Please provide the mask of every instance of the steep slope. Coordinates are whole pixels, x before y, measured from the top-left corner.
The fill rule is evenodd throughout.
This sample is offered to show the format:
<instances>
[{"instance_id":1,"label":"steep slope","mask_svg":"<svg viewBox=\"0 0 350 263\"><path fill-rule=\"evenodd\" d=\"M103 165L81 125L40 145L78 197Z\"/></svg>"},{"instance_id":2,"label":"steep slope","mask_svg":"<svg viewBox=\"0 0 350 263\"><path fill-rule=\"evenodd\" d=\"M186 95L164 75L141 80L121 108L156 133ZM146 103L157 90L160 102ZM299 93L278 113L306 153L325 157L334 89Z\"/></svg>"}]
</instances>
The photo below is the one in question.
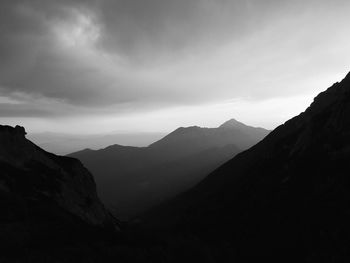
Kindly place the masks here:
<instances>
[{"instance_id":1,"label":"steep slope","mask_svg":"<svg viewBox=\"0 0 350 263\"><path fill-rule=\"evenodd\" d=\"M95 175L100 195L104 202L118 211L118 217L126 217L133 216L152 206L156 205L192 187L197 183L207 174L242 150L256 143L264 137L269 131L247 126L245 131L232 127L206 128L194 127L180 128L147 147L130 147L115 145L97 151L86 150L68 155L81 160L88 169ZM245 135L248 129L255 136Z\"/></svg>"},{"instance_id":2,"label":"steep slope","mask_svg":"<svg viewBox=\"0 0 350 263\"><path fill-rule=\"evenodd\" d=\"M0 126L0 205L1 209L0 222L0 246L31 246L35 243L43 244L45 239L50 240L57 238L68 239L75 232L80 235L80 230L87 233L89 229L95 228L104 229L108 228L112 231L119 229L116 222L100 201L97 195L95 182L91 174L82 165L77 159L57 156L44 151L25 138L25 131L23 127Z\"/></svg>"},{"instance_id":3,"label":"steep slope","mask_svg":"<svg viewBox=\"0 0 350 263\"><path fill-rule=\"evenodd\" d=\"M154 214L153 219L160 223L165 221L175 223L177 235L180 231L186 235L193 235L207 242L218 249L221 253L231 251L236 262L251 261L255 257L260 259L264 257L281 262L344 262L349 260L350 254L350 176L350 73L344 80L318 95L307 110L274 130L262 141L248 150L238 155L211 174L196 187Z\"/></svg>"}]
</instances>

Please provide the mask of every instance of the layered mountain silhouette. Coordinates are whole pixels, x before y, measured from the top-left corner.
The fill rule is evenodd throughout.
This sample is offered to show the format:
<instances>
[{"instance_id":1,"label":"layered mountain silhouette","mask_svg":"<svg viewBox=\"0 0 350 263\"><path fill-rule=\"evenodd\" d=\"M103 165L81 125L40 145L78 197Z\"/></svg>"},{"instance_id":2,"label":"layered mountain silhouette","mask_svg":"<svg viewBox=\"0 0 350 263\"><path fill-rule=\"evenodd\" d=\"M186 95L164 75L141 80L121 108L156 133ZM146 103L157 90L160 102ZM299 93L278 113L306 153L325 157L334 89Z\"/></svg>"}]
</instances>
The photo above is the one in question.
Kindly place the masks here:
<instances>
[{"instance_id":1,"label":"layered mountain silhouette","mask_svg":"<svg viewBox=\"0 0 350 263\"><path fill-rule=\"evenodd\" d=\"M266 136L270 132L264 129L251 127L232 119L217 128L203 128L195 126L186 128L182 127L177 129L160 140L147 147L132 147L117 145L113 145L101 150L85 150L68 155L79 159L95 176L101 198L109 207L113 207L117 212L118 217L124 218L133 216L178 194L192 187L203 179L206 175L241 151L250 147Z\"/></svg>"},{"instance_id":2,"label":"layered mountain silhouette","mask_svg":"<svg viewBox=\"0 0 350 263\"><path fill-rule=\"evenodd\" d=\"M112 232L118 231L119 227L117 222L105 208L97 196L95 183L91 174L78 160L67 157L60 157L44 151L25 138L25 131L23 127L0 126L0 235L1 257L7 249L21 248L28 249L32 247L45 245L50 242L67 243L76 238L81 240L83 236L91 234L94 229L105 229Z\"/></svg>"},{"instance_id":3,"label":"layered mountain silhouette","mask_svg":"<svg viewBox=\"0 0 350 263\"><path fill-rule=\"evenodd\" d=\"M121 184L130 179L129 189L135 189L135 196L145 198L151 191L140 191L150 185L155 190L162 186L167 192L179 183L173 178L186 178L194 173L193 188L157 207L136 221L124 227L122 232L126 238L119 241L106 241L106 232L119 233L119 225L98 199L94 179L78 160L68 157L60 157L44 151L26 139L24 127L0 126L0 234L0 262L254 262L266 260L270 262L348 262L350 258L350 84L350 73L344 80L318 95L306 111L277 128L250 149L240 153L204 178L198 169L202 167L202 172L215 166L213 156L224 156L222 149L230 147L229 156L249 145L258 131L232 120L215 129L194 127L180 128L149 147L139 148L114 145L98 151L85 150L77 154L96 160L96 167L108 170L118 166L118 176L123 175ZM122 188L110 180L112 190L117 192ZM138 188L132 188L138 180L148 183ZM232 136L228 145L222 138ZM132 199L132 204L138 203Z\"/></svg>"},{"instance_id":4,"label":"layered mountain silhouette","mask_svg":"<svg viewBox=\"0 0 350 263\"><path fill-rule=\"evenodd\" d=\"M350 257L350 161L350 73L342 82L336 83L326 91L319 94L307 110L274 130L262 141L248 150L239 154L234 158L213 172L192 190L180 196L175 200L160 208L151 216L153 224L173 230L173 235L194 236L196 240L200 240L212 249L212 256L220 262L251 262L255 259L265 258L275 262L347 262Z\"/></svg>"},{"instance_id":5,"label":"layered mountain silhouette","mask_svg":"<svg viewBox=\"0 0 350 263\"><path fill-rule=\"evenodd\" d=\"M60 155L66 155L73 152L79 151L86 148L95 149L100 149L116 143L124 145L135 146L146 146L153 142L162 138L166 134L160 133L145 132L133 133L116 133L118 132L99 135L73 134L66 133L46 132L41 133L34 133L28 134L27 138L46 151L54 153Z\"/></svg>"}]
</instances>

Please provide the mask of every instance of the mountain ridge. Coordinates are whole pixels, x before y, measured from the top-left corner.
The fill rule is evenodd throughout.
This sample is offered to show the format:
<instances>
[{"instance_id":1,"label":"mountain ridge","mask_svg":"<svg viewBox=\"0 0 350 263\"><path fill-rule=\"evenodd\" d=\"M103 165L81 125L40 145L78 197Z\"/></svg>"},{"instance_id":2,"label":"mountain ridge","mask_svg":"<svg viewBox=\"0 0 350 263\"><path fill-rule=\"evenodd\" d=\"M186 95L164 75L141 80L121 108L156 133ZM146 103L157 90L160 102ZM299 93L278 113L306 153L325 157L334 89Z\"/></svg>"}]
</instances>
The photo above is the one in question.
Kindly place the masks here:
<instances>
[{"instance_id":1,"label":"mountain ridge","mask_svg":"<svg viewBox=\"0 0 350 263\"><path fill-rule=\"evenodd\" d=\"M128 203L124 200L135 199L135 203L131 203L123 207L117 206L116 211L126 211L132 207L139 211L138 204L150 199L150 205L157 204L195 185L204 176L219 165L242 150L254 144L265 136L269 131L261 130L255 131L255 128L246 127L246 131L242 131L232 128L201 128L197 126L186 127L180 127L156 142L146 147L127 147L114 145L95 151L86 151L73 153L69 155L79 159L94 173L103 200L110 205L113 199L121 201L117 203ZM120 193L125 191L125 196L120 196L114 192ZM118 191L110 189L112 184ZM248 134L250 130L254 131L252 136ZM129 193L121 188L129 189Z\"/></svg>"}]
</instances>

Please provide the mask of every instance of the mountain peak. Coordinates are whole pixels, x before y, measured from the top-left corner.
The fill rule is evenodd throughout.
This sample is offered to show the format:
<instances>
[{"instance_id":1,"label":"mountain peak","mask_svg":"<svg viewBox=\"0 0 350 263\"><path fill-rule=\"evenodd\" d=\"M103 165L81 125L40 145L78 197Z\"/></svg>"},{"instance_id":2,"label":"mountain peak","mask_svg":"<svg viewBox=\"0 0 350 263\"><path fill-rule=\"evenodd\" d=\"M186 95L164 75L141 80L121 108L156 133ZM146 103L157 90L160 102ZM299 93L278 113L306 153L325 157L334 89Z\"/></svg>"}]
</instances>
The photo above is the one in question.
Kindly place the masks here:
<instances>
[{"instance_id":1,"label":"mountain peak","mask_svg":"<svg viewBox=\"0 0 350 263\"><path fill-rule=\"evenodd\" d=\"M233 128L246 127L248 126L241 122L240 122L233 118L225 122L221 125L220 124L219 128Z\"/></svg>"}]
</instances>

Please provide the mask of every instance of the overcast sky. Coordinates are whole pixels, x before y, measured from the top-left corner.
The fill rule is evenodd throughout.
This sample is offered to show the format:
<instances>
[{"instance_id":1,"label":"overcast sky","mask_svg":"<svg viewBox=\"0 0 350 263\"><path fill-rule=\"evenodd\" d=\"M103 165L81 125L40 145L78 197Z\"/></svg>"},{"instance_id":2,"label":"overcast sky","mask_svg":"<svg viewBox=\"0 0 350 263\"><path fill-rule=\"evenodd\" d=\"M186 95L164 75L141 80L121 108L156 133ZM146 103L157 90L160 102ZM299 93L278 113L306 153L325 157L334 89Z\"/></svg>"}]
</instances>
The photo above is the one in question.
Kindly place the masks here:
<instances>
[{"instance_id":1,"label":"overcast sky","mask_svg":"<svg viewBox=\"0 0 350 263\"><path fill-rule=\"evenodd\" d=\"M29 132L52 131L70 133L103 133L115 131L170 131L179 126L197 125L213 127L232 117L251 125L273 128L306 108L316 94L343 78L350 69L350 1L342 0L144 0L0 0L0 124L24 124Z\"/></svg>"}]
</instances>

